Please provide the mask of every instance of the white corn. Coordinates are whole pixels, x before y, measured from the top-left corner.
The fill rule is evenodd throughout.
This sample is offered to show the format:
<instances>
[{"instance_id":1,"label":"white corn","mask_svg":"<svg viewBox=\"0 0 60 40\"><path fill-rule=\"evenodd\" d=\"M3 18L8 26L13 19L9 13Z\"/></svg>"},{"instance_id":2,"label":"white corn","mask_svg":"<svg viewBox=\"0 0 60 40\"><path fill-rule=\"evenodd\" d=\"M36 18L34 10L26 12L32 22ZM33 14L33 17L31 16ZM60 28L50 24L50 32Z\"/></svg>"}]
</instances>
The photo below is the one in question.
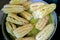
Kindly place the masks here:
<instances>
[{"instance_id":1,"label":"white corn","mask_svg":"<svg viewBox=\"0 0 60 40\"><path fill-rule=\"evenodd\" d=\"M31 24L28 24L24 25L20 27L19 27L15 30L13 31L14 35L18 38L22 38L23 37L27 34L33 29L33 25Z\"/></svg>"},{"instance_id":2,"label":"white corn","mask_svg":"<svg viewBox=\"0 0 60 40\"><path fill-rule=\"evenodd\" d=\"M54 24L48 24L45 28L36 35L36 40L47 40L51 35L54 29Z\"/></svg>"},{"instance_id":3,"label":"white corn","mask_svg":"<svg viewBox=\"0 0 60 40\"><path fill-rule=\"evenodd\" d=\"M30 9L31 11L35 11L41 7L42 6L46 4L42 2L37 2L39 3L33 3L30 5Z\"/></svg>"},{"instance_id":4,"label":"white corn","mask_svg":"<svg viewBox=\"0 0 60 40\"><path fill-rule=\"evenodd\" d=\"M47 16L43 18L38 20L37 24L35 26L38 30L42 30L46 25L48 23L49 17L50 16Z\"/></svg>"},{"instance_id":5,"label":"white corn","mask_svg":"<svg viewBox=\"0 0 60 40\"><path fill-rule=\"evenodd\" d=\"M7 32L11 34L13 36L14 36L13 32L16 28L16 27L13 23L7 22L6 23L6 28Z\"/></svg>"},{"instance_id":6,"label":"white corn","mask_svg":"<svg viewBox=\"0 0 60 40\"><path fill-rule=\"evenodd\" d=\"M10 25L12 26L13 30L17 29L16 28L16 24L15 26L12 22Z\"/></svg>"},{"instance_id":7,"label":"white corn","mask_svg":"<svg viewBox=\"0 0 60 40\"><path fill-rule=\"evenodd\" d=\"M48 4L46 5L45 5L41 7L37 10L32 13L32 15L33 15L35 19L42 18L46 16L55 10L56 6L56 4Z\"/></svg>"},{"instance_id":8,"label":"white corn","mask_svg":"<svg viewBox=\"0 0 60 40\"><path fill-rule=\"evenodd\" d=\"M23 17L28 20L30 20L32 17L32 15L26 11L24 11L19 14L19 15Z\"/></svg>"},{"instance_id":9,"label":"white corn","mask_svg":"<svg viewBox=\"0 0 60 40\"><path fill-rule=\"evenodd\" d=\"M23 7L24 5L25 10L28 10L30 8L30 4L31 4L33 3L29 1L22 4Z\"/></svg>"},{"instance_id":10,"label":"white corn","mask_svg":"<svg viewBox=\"0 0 60 40\"><path fill-rule=\"evenodd\" d=\"M8 21L15 24L22 25L29 23L28 21L20 17L13 13L9 13L6 19Z\"/></svg>"},{"instance_id":11,"label":"white corn","mask_svg":"<svg viewBox=\"0 0 60 40\"><path fill-rule=\"evenodd\" d=\"M20 5L5 5L3 9L1 10L5 13L12 13L10 12L15 13L19 13L23 11L24 11L24 7Z\"/></svg>"},{"instance_id":12,"label":"white corn","mask_svg":"<svg viewBox=\"0 0 60 40\"><path fill-rule=\"evenodd\" d=\"M11 4L22 4L28 1L26 0L11 0L10 3Z\"/></svg>"},{"instance_id":13,"label":"white corn","mask_svg":"<svg viewBox=\"0 0 60 40\"><path fill-rule=\"evenodd\" d=\"M33 37L26 37L24 38L19 38L15 40L35 40L35 38Z\"/></svg>"}]
</instances>

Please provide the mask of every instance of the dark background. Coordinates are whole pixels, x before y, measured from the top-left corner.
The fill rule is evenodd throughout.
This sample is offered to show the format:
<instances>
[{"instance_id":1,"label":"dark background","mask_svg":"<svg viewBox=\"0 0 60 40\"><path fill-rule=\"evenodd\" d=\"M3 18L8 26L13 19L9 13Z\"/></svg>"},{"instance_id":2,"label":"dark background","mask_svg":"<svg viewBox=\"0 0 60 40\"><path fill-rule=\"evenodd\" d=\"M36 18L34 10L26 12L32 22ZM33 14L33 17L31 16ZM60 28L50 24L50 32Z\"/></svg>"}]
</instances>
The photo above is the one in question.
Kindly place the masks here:
<instances>
[{"instance_id":1,"label":"dark background","mask_svg":"<svg viewBox=\"0 0 60 40\"><path fill-rule=\"evenodd\" d=\"M60 5L59 7L60 3L59 4L60 1L58 0L43 0L49 3L56 3L57 7L55 11L56 11L58 18L57 17L58 21L58 24L57 29L54 36L53 36L51 40L60 40L60 23L59 19L60 13ZM2 5L9 3L8 1L10 0L0 0L0 9L4 6ZM2 33L1 24L0 26L0 40L4 40L4 38Z\"/></svg>"}]
</instances>

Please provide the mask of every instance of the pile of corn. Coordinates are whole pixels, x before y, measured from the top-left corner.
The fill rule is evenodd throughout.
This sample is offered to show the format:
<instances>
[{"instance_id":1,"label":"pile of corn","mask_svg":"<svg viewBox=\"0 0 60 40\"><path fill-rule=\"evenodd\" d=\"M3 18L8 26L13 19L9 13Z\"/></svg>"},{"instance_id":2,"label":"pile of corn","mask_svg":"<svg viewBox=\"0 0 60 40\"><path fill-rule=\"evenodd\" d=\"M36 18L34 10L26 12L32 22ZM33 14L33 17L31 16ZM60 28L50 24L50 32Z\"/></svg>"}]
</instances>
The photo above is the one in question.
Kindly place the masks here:
<instances>
[{"instance_id":1,"label":"pile of corn","mask_svg":"<svg viewBox=\"0 0 60 40\"><path fill-rule=\"evenodd\" d=\"M9 4L4 5L3 9L2 7L2 11L6 14L7 14L6 21L6 29L8 33L14 37L16 37L15 40L44 40L48 39L51 35L53 31L55 26L54 25L56 24L52 23L48 23L49 21L49 17L50 19L49 14L51 13L55 10L56 6L55 4L46 4L42 2L34 3L30 2L32 1L24 0L12 0L9 2ZM34 36L25 36L27 35L32 31L36 31L32 29L34 29L34 28L40 31ZM35 33L30 33L33 34ZM30 11L30 12L29 13L29 11ZM31 12L32 12L32 13L31 14ZM33 19L33 20L32 21L32 19ZM36 21L36 22L35 23L35 21ZM17 25L18 25L18 26L17 27Z\"/></svg>"}]
</instances>

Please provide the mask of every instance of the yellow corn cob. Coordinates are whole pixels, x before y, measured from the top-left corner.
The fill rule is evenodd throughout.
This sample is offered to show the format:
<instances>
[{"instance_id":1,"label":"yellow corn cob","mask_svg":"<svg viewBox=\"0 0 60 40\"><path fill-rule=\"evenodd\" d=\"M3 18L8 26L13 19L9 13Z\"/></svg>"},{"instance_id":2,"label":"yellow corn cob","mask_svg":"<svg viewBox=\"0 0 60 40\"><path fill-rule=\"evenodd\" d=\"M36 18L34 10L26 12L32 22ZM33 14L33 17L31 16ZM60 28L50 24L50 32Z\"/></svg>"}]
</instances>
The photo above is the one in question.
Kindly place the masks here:
<instances>
[{"instance_id":1,"label":"yellow corn cob","mask_svg":"<svg viewBox=\"0 0 60 40\"><path fill-rule=\"evenodd\" d=\"M13 36L14 36L13 32L16 28L16 27L13 23L7 22L6 23L6 28L7 32L11 34Z\"/></svg>"},{"instance_id":2,"label":"yellow corn cob","mask_svg":"<svg viewBox=\"0 0 60 40\"><path fill-rule=\"evenodd\" d=\"M41 7L37 10L32 13L32 15L33 15L35 19L40 18L42 18L46 16L55 10L56 6L56 4L49 4L45 5Z\"/></svg>"},{"instance_id":3,"label":"yellow corn cob","mask_svg":"<svg viewBox=\"0 0 60 40\"><path fill-rule=\"evenodd\" d=\"M24 38L19 38L15 40L35 40L35 38L33 37L26 37Z\"/></svg>"},{"instance_id":4,"label":"yellow corn cob","mask_svg":"<svg viewBox=\"0 0 60 40\"><path fill-rule=\"evenodd\" d=\"M30 9L31 11L35 11L41 7L42 6L46 4L42 2L37 2L39 3L34 3L30 5Z\"/></svg>"},{"instance_id":5,"label":"yellow corn cob","mask_svg":"<svg viewBox=\"0 0 60 40\"><path fill-rule=\"evenodd\" d=\"M30 20L32 17L32 15L26 11L24 11L19 14L19 15L23 17L28 20Z\"/></svg>"},{"instance_id":6,"label":"yellow corn cob","mask_svg":"<svg viewBox=\"0 0 60 40\"><path fill-rule=\"evenodd\" d=\"M33 29L33 25L31 24L26 24L26 25L19 27L15 30L13 31L14 35L18 38L22 38L23 37Z\"/></svg>"},{"instance_id":7,"label":"yellow corn cob","mask_svg":"<svg viewBox=\"0 0 60 40\"><path fill-rule=\"evenodd\" d=\"M9 13L13 12L14 13L19 13L23 11L24 11L24 7L20 5L5 5L3 9L1 10L5 13Z\"/></svg>"},{"instance_id":8,"label":"yellow corn cob","mask_svg":"<svg viewBox=\"0 0 60 40\"><path fill-rule=\"evenodd\" d=\"M9 13L6 19L8 21L15 24L22 25L29 23L28 21L22 18L17 16L17 15L13 13Z\"/></svg>"},{"instance_id":9,"label":"yellow corn cob","mask_svg":"<svg viewBox=\"0 0 60 40\"><path fill-rule=\"evenodd\" d=\"M11 0L10 3L11 4L22 4L28 1L26 0Z\"/></svg>"},{"instance_id":10,"label":"yellow corn cob","mask_svg":"<svg viewBox=\"0 0 60 40\"><path fill-rule=\"evenodd\" d=\"M43 18L38 20L38 21L35 27L39 30L41 30L45 27L48 22L49 18L49 16L47 16Z\"/></svg>"},{"instance_id":11,"label":"yellow corn cob","mask_svg":"<svg viewBox=\"0 0 60 40\"><path fill-rule=\"evenodd\" d=\"M48 25L40 32L36 35L36 40L44 40L48 39L51 35L54 29L54 24L50 24Z\"/></svg>"}]
</instances>

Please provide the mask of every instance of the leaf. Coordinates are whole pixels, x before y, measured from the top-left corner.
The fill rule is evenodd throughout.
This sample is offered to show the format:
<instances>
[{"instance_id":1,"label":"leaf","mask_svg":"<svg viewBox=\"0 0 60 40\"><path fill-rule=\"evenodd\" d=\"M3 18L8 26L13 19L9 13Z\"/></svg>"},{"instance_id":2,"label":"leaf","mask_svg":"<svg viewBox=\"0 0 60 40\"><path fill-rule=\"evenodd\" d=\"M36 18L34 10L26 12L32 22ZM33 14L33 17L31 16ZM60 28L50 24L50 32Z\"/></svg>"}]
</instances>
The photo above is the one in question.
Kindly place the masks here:
<instances>
[{"instance_id":1,"label":"leaf","mask_svg":"<svg viewBox=\"0 0 60 40\"><path fill-rule=\"evenodd\" d=\"M36 34L40 31L38 30L34 27L28 34L28 36L36 36Z\"/></svg>"},{"instance_id":2,"label":"leaf","mask_svg":"<svg viewBox=\"0 0 60 40\"><path fill-rule=\"evenodd\" d=\"M54 18L52 13L48 16L50 16L49 23L54 23Z\"/></svg>"},{"instance_id":3,"label":"leaf","mask_svg":"<svg viewBox=\"0 0 60 40\"><path fill-rule=\"evenodd\" d=\"M30 20L30 23L35 24L37 23L37 20L33 18Z\"/></svg>"},{"instance_id":4,"label":"leaf","mask_svg":"<svg viewBox=\"0 0 60 40\"><path fill-rule=\"evenodd\" d=\"M27 11L31 14L32 14L32 10L31 12L29 8Z\"/></svg>"}]
</instances>

